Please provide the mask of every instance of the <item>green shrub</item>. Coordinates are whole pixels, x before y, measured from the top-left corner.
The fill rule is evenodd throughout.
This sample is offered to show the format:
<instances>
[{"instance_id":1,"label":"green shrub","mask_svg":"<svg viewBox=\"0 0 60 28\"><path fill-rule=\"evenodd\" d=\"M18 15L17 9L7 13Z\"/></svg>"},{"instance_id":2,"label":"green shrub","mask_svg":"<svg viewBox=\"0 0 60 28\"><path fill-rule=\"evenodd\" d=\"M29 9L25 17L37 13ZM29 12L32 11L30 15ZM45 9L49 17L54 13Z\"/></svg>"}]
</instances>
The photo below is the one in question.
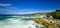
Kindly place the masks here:
<instances>
[{"instance_id":1,"label":"green shrub","mask_svg":"<svg viewBox=\"0 0 60 28\"><path fill-rule=\"evenodd\" d=\"M51 15L56 19L60 19L60 11L54 11L56 12L52 12Z\"/></svg>"}]
</instances>

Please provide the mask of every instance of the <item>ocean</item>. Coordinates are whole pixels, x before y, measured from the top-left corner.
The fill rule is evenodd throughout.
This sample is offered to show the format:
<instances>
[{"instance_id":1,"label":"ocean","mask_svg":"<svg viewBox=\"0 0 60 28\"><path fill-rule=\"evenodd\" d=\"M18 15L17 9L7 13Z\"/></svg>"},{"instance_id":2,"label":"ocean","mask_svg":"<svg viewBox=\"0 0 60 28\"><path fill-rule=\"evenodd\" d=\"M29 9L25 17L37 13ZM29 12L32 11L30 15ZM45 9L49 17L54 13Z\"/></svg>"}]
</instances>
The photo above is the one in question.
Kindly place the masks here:
<instances>
[{"instance_id":1,"label":"ocean","mask_svg":"<svg viewBox=\"0 0 60 28\"><path fill-rule=\"evenodd\" d=\"M32 16L20 15L19 16L15 15L1 15L0 18L0 28L36 28L36 25L38 25L35 21L31 20L20 20L22 19L26 18L24 19L28 18L32 18Z\"/></svg>"}]
</instances>

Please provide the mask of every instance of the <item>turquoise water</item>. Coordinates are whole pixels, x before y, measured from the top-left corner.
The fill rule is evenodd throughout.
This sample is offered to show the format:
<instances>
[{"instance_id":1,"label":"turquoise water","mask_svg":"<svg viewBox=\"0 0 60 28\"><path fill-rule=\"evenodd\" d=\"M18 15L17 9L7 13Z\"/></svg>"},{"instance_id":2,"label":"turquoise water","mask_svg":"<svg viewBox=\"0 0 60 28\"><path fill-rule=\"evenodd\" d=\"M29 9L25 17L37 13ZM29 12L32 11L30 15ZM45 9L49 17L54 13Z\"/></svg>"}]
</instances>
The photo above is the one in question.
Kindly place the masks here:
<instances>
[{"instance_id":1,"label":"turquoise water","mask_svg":"<svg viewBox=\"0 0 60 28\"><path fill-rule=\"evenodd\" d=\"M0 16L0 28L36 28L35 25L36 27L37 23L31 20L21 20L22 18L26 18L26 17L30 18L32 16Z\"/></svg>"}]
</instances>

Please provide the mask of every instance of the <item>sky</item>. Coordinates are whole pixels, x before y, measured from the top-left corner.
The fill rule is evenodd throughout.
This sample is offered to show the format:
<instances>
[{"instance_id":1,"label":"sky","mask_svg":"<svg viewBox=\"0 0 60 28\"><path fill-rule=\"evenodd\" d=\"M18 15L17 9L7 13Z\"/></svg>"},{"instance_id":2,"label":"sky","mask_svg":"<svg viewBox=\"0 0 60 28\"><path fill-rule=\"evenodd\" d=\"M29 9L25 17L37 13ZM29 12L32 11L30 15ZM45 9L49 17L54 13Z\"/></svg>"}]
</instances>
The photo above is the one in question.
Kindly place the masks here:
<instances>
[{"instance_id":1,"label":"sky","mask_svg":"<svg viewBox=\"0 0 60 28\"><path fill-rule=\"evenodd\" d=\"M50 12L54 11L59 8L60 10L60 0L0 0L0 14L27 14L40 12Z\"/></svg>"}]
</instances>

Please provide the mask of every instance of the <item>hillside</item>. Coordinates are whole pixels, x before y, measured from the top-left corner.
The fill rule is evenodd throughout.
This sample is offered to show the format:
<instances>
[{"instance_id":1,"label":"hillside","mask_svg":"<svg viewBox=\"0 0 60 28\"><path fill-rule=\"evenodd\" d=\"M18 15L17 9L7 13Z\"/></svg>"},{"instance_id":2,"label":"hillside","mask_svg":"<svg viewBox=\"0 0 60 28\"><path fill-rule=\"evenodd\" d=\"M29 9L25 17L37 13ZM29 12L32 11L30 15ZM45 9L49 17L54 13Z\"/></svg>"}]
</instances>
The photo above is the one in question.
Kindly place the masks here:
<instances>
[{"instance_id":1,"label":"hillside","mask_svg":"<svg viewBox=\"0 0 60 28\"><path fill-rule=\"evenodd\" d=\"M46 17L43 18L33 18L33 21L35 21L36 23L38 23L38 24L42 24L44 27L41 28L60 28L60 20L59 19L60 19L60 10L57 10L53 12L50 12L50 13L45 13L44 15L46 15ZM43 14L43 13L42 13Z\"/></svg>"},{"instance_id":2,"label":"hillside","mask_svg":"<svg viewBox=\"0 0 60 28\"><path fill-rule=\"evenodd\" d=\"M60 19L60 10L57 10L51 13L51 15L52 15L54 19Z\"/></svg>"}]
</instances>

